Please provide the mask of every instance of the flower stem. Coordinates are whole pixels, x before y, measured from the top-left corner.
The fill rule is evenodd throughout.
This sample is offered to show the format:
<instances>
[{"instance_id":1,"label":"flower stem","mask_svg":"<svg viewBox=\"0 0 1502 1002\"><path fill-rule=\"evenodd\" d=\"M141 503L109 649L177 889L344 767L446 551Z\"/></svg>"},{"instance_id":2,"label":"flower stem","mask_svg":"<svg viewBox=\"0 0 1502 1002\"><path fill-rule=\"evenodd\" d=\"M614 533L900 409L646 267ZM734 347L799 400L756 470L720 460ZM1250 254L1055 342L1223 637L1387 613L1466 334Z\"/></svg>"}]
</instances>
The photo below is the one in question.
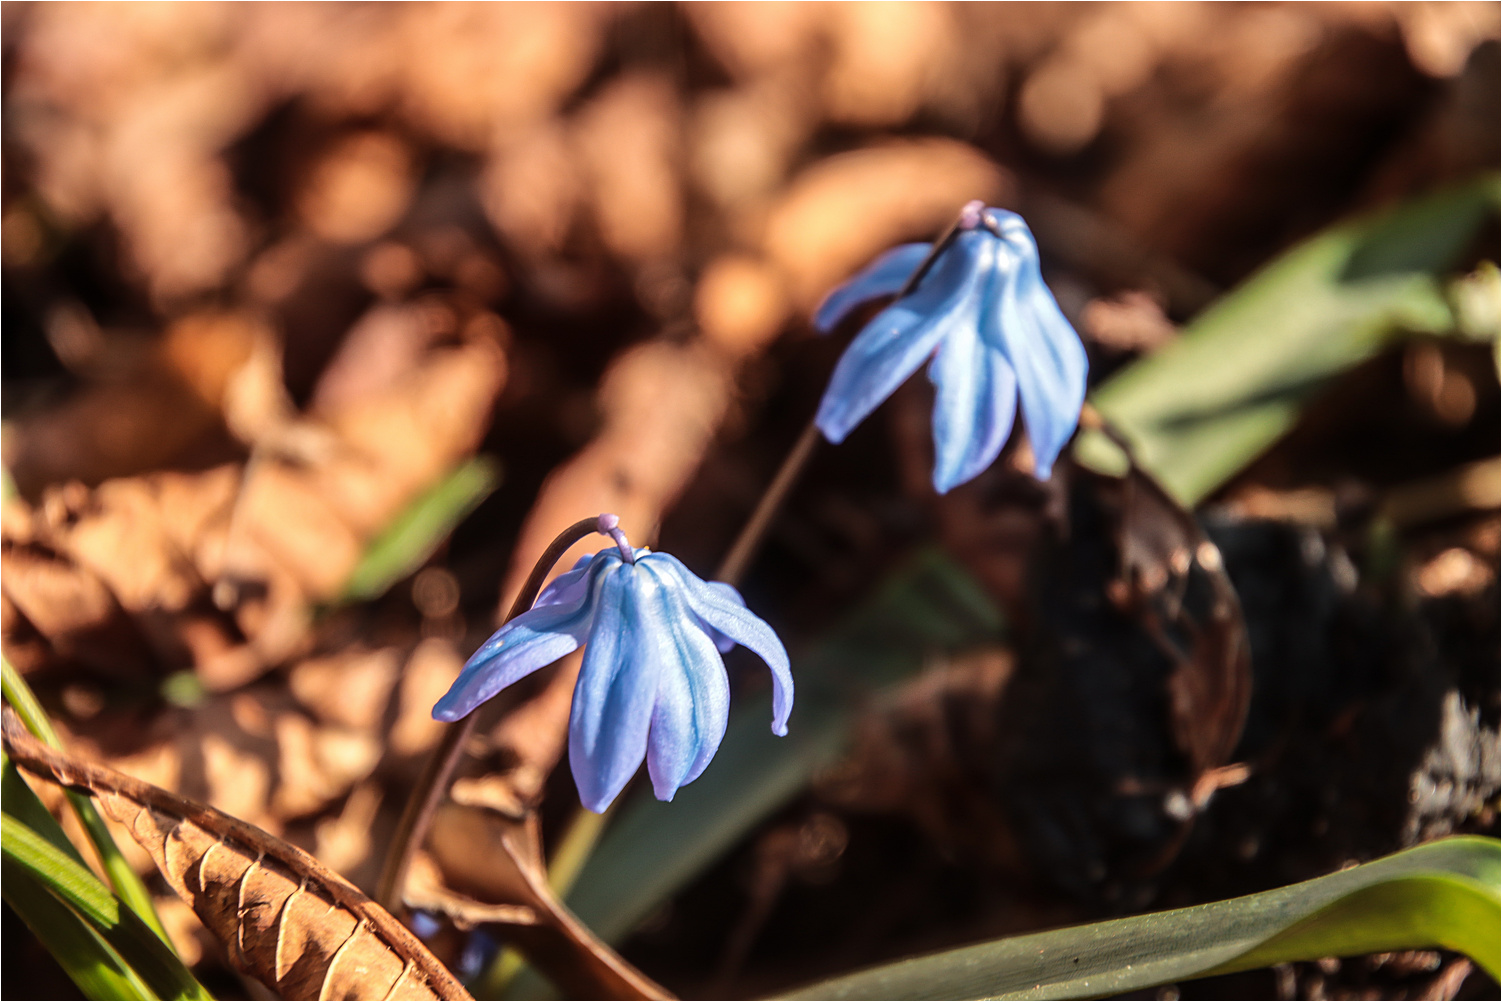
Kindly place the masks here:
<instances>
[{"instance_id":1,"label":"flower stem","mask_svg":"<svg viewBox=\"0 0 1502 1002\"><path fill-rule=\"evenodd\" d=\"M805 428L761 498L713 577L730 585L738 585L752 557L812 453L821 435L812 419Z\"/></svg>"},{"instance_id":2,"label":"flower stem","mask_svg":"<svg viewBox=\"0 0 1502 1002\"><path fill-rule=\"evenodd\" d=\"M450 779L479 715L478 711L448 725L439 744L427 761L422 775L409 797L387 853L377 888L376 900L389 911L396 913L412 858L424 839L440 799L447 790ZM573 523L552 541L534 566L501 624L508 622L530 609L552 567L576 542L600 530L601 519L592 517Z\"/></svg>"},{"instance_id":3,"label":"flower stem","mask_svg":"<svg viewBox=\"0 0 1502 1002\"><path fill-rule=\"evenodd\" d=\"M812 454L820 435L815 420L810 420L760 499L715 574L713 579L733 585L738 585L763 538ZM893 299L899 299L910 294L932 267L939 256L967 225L968 205L931 247L927 255L914 270Z\"/></svg>"}]
</instances>

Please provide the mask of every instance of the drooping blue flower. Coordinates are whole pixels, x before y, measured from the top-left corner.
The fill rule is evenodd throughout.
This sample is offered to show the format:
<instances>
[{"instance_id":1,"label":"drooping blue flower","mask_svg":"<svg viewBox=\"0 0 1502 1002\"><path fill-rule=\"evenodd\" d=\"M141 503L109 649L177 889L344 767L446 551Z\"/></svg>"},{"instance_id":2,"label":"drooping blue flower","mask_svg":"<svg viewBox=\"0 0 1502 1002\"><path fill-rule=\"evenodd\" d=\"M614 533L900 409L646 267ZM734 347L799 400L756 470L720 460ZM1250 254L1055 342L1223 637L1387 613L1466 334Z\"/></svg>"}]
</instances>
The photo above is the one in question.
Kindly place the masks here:
<instances>
[{"instance_id":1,"label":"drooping blue flower","mask_svg":"<svg viewBox=\"0 0 1502 1002\"><path fill-rule=\"evenodd\" d=\"M729 682L721 654L738 642L756 652L770 667L774 683L772 732L784 736L794 695L786 650L769 625L747 610L738 592L728 584L703 581L671 555L632 548L623 543L584 557L544 589L531 609L504 625L471 657L450 689L434 707L434 718L456 722L515 681L585 645L584 658L574 692L569 725L569 759L582 803L600 813L614 800L645 759L657 798L665 801L703 772L723 740L728 720Z\"/></svg>"},{"instance_id":2,"label":"drooping blue flower","mask_svg":"<svg viewBox=\"0 0 1502 1002\"><path fill-rule=\"evenodd\" d=\"M1019 398L1039 480L1047 478L1057 457L1076 427L1085 393L1087 361L1083 346L1042 279L1036 244L1024 220L1014 213L973 202L965 207L952 242L943 247L915 288L886 307L867 323L840 358L815 420L828 441L839 443L926 360L936 394L933 417L935 451L934 486L940 494L977 476L994 461L1011 432ZM930 254L932 245L919 243L896 247L827 297L815 315L815 327L826 333L863 302L900 292Z\"/></svg>"}]
</instances>

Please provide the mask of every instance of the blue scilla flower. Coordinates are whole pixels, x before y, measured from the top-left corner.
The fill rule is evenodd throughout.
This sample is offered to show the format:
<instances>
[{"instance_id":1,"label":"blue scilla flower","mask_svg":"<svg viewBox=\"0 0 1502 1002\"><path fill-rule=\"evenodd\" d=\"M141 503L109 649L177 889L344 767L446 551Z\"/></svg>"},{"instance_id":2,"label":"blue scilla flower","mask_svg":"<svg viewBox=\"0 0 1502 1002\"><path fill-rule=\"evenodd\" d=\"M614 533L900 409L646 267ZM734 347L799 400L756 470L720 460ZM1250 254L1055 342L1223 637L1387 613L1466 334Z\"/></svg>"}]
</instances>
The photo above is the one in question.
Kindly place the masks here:
<instances>
[{"instance_id":1,"label":"blue scilla flower","mask_svg":"<svg viewBox=\"0 0 1502 1002\"><path fill-rule=\"evenodd\" d=\"M928 358L928 375L936 390L933 423L935 448L934 487L940 494L977 476L993 462L1011 433L1019 396L1039 479L1047 479L1058 455L1076 427L1084 397L1088 362L1082 344L1041 277L1036 243L1021 216L974 201L964 208L951 240L938 246L920 243L896 247L828 296L815 315L815 327L826 333L863 302L906 291L866 324L841 357L818 410L816 423L827 439L837 444ZM915 288L907 288L914 272L927 265Z\"/></svg>"},{"instance_id":2,"label":"blue scilla flower","mask_svg":"<svg viewBox=\"0 0 1502 1002\"><path fill-rule=\"evenodd\" d=\"M584 659L575 688L569 724L569 760L582 803L600 813L615 799L645 758L656 796L666 801L705 770L724 737L728 719L729 683L721 654L738 642L756 652L770 667L774 681L772 732L784 736L793 700L793 684L785 648L768 624L747 610L738 592L728 584L703 581L671 555L631 548L610 516L602 518L618 545L584 557L544 589L531 609L507 623L476 651L432 713L437 720L456 722L515 681L585 645Z\"/></svg>"}]
</instances>

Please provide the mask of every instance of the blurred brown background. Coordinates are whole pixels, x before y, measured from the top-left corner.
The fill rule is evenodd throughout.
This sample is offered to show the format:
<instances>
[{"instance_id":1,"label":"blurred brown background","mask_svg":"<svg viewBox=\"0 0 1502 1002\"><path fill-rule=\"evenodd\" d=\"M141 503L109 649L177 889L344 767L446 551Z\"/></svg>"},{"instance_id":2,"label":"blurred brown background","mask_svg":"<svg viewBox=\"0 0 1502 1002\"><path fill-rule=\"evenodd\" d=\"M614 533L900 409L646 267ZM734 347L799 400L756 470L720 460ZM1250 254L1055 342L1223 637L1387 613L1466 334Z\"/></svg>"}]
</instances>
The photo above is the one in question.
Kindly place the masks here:
<instances>
[{"instance_id":1,"label":"blurred brown background","mask_svg":"<svg viewBox=\"0 0 1502 1002\"><path fill-rule=\"evenodd\" d=\"M707 574L812 407L840 346L809 340L806 318L823 293L892 242L930 237L971 197L1023 211L1037 233L1052 286L1091 350L1094 380L1175 337L1177 325L1292 242L1337 219L1498 165L1498 3L1212 4L1208 3L34 4L3 4L4 463L15 489L4 510L4 648L84 749L299 842L364 886L419 760L437 738L428 712L545 540L579 516L615 510L637 543L658 540ZM922 514L879 428L839 455L826 451L746 590L793 644L863 592L897 546L923 536ZM501 485L424 569L376 601L331 611L366 548L417 498L477 451L498 461ZM1466 375L1475 360L1436 349L1400 360L1414 420L1433 431L1375 476L1397 481L1495 452L1495 374ZM1432 594L1477 594L1495 585L1495 517L1418 560ZM787 971L739 979L762 921L733 914L703 971L687 964L680 991L787 986ZM1294 464L1273 465L1233 496L1277 507ZM183 906L167 905L190 959L214 955ZM1069 916L1025 911L969 935ZM853 945L829 964L877 960Z\"/></svg>"}]
</instances>

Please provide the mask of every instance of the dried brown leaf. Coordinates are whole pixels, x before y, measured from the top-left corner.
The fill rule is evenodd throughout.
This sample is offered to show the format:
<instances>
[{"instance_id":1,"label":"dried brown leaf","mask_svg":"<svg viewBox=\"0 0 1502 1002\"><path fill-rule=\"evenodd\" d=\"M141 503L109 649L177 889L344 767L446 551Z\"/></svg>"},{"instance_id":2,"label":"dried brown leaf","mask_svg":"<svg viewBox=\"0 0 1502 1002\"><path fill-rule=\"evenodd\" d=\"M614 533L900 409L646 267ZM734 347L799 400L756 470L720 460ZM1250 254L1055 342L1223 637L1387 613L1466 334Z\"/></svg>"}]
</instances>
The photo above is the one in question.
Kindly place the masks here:
<instances>
[{"instance_id":1,"label":"dried brown leaf","mask_svg":"<svg viewBox=\"0 0 1502 1002\"><path fill-rule=\"evenodd\" d=\"M435 905L464 925L507 924L506 935L520 945L531 960L563 989L578 998L667 999L673 996L605 945L561 903L550 888L542 856L539 822L535 811L512 817L493 809L449 803L439 809L429 842L432 864L440 880L417 880L417 897L407 896L409 906Z\"/></svg>"},{"instance_id":2,"label":"dried brown leaf","mask_svg":"<svg viewBox=\"0 0 1502 1002\"><path fill-rule=\"evenodd\" d=\"M27 733L13 713L4 714L4 747L20 767L54 782L89 793L145 847L168 882L224 945L233 964L288 999L470 999L468 993L406 928L344 880L303 851L229 815L104 767L49 749Z\"/></svg>"}]
</instances>

